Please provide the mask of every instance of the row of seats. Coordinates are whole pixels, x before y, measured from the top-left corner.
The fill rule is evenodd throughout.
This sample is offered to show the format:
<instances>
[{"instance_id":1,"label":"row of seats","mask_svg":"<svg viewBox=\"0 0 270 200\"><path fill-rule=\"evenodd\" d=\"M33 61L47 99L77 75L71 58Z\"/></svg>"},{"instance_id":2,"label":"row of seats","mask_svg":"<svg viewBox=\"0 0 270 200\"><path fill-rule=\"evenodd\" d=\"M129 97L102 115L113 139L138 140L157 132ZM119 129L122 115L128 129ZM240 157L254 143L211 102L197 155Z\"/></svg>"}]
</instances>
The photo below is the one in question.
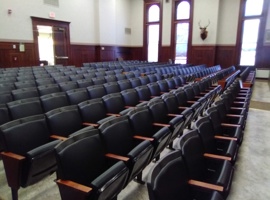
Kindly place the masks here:
<instances>
[{"instance_id":1,"label":"row of seats","mask_svg":"<svg viewBox=\"0 0 270 200\"><path fill-rule=\"evenodd\" d=\"M151 96L158 96L163 92L167 92L171 89L174 89L184 84L183 80L177 77L172 78L150 83L148 76L145 76L141 78L135 78L123 80L116 82L112 82L101 85L88 86L87 88L80 88L67 90L66 92L56 92L58 91L55 87L50 87L46 90L49 94L38 96L36 90L34 91L28 88L29 90L25 89L24 93L20 93L23 99L10 102L0 106L1 113L1 118L0 125L8 121L28 116L35 114L40 114L59 107L69 105L74 105L86 100L100 98L105 95L122 91L133 88L136 88L136 91L140 93L139 100L143 100L147 99ZM137 98L132 101L134 102Z\"/></svg>"},{"instance_id":2,"label":"row of seats","mask_svg":"<svg viewBox=\"0 0 270 200\"><path fill-rule=\"evenodd\" d=\"M184 127L189 124L185 122L187 121L187 119L191 120L195 119L190 117L191 118L184 117L184 115L184 111L188 111L193 114L189 115L190 116L194 117L194 111L196 111L196 109L190 108L185 108L183 112L182 113L183 115L179 116L174 115L172 119L169 120L168 115L170 115L173 113L169 113L166 109L168 104L165 103L165 98L161 97L150 103L147 106L140 109L133 109L129 112L134 114L138 112L141 114L137 116L148 116L152 114L153 119L155 124L156 123L158 124L156 125L167 127L172 134L170 134L170 140L165 144L170 144L173 140L173 138L177 137L182 132L182 128L186 128ZM7 131L11 130L10 128L4 129L9 125L14 126L14 128L17 123L19 127L24 127L20 124L26 122L26 124L28 124L27 120L28 118L21 118L23 119L13 121L4 125L1 126L1 130L7 130ZM47 121L49 118L49 113L46 113L46 115L40 115L39 117L42 122L43 120L43 122L38 124L44 124L41 127L48 123ZM205 79L205 84L202 85L198 85L202 88L209 89L209 82L211 86L211 79ZM10 186L15 188L12 189L17 192L18 186L18 182L17 184L16 182L15 187L12 182L15 181L12 179L8 181ZM184 94L188 94L189 92L190 87L186 87L178 90L179 93L185 90ZM50 128L53 125L48 126L50 127L45 128L45 133L47 129L48 131L49 129L49 137L51 137L53 133L54 134L58 132L56 131L50 132ZM52 118L58 114L56 110L52 110L51 113ZM2 156L7 156L4 158L10 160L10 159L9 154L5 151ZM114 118L109 120L111 124L111 121L116 121L122 118L123 117L117 117L119 118L112 117ZM78 106L70 106L71 110L78 110ZM167 90L166 92L172 94L177 94L175 90L171 91ZM56 126L60 126L62 124L59 122L55 122L57 123L52 123ZM100 124L98 129L99 131L103 124L107 123L106 119L105 122ZM39 121L39 119L34 119L35 118L35 116L31 117L30 116L29 119L33 119L35 121ZM118 96L119 98L119 94L115 94L117 95L107 95L111 98L112 97ZM21 162L15 161L14 166L16 162L17 166L22 164ZM37 152L33 154L33 156L37 155L42 151L37 151ZM4 143L11 141L12 135L13 134L10 134L11 138L10 138ZM33 126L33 132L35 132L35 128L40 125L36 125L38 126ZM61 110L68 110L70 109L60 108L58 111ZM142 120L147 122L152 121L152 119L148 119L150 120ZM60 139L63 139L66 135L65 136L61 135ZM62 116L67 116L64 111ZM104 103L105 98L103 98L101 102ZM202 91L207 93L204 95L208 94L207 90ZM141 119L144 117L137 117L137 119ZM38 178L37 174L33 175L38 179ZM70 124L65 121L64 125L68 124ZM153 143L151 143L153 150L154 148ZM33 181L33 182L29 181L29 185L30 184L36 181ZM158 161L158 156L156 153L156 158ZM215 93L219 90L214 89ZM167 125L163 126L166 121ZM75 118L79 120L79 116ZM183 98L188 99L188 96ZM197 113L197 117L199 115L198 111ZM92 127L89 127L85 129L89 129ZM49 168L52 169L50 172L53 171L53 168ZM27 186L27 184L25 181L25 186ZM16 196L16 192L14 192L15 197ZM56 140L54 141L58 142L60 141ZM152 160L155 157L151 157ZM180 96L179 94L179 99L181 99ZM209 103L208 99L206 102ZM25 159L21 157L20 159ZM44 172L45 174L49 172ZM44 123L44 118L45 118L45 122ZM3 135L0 137L3 138ZM212 92L213 88L211 88ZM158 134L156 137L158 138ZM32 142L26 141L30 143ZM40 160L37 162L41 162ZM34 173L36 172L32 172L30 173ZM138 179L140 182L140 178ZM163 95L166 96L167 94ZM212 96L211 94L209 97ZM202 110L199 111L203 111L203 108ZM82 130L81 128L79 131ZM150 141L153 140L152 138ZM130 119L127 120L130 121ZM138 123L139 124L143 122ZM115 129L118 130L118 128ZM138 177L142 176L138 174L140 176ZM206 105L208 104L203 104ZM74 122L70 123L71 124ZM4 146L6 145L5 143ZM158 148L161 149L163 148Z\"/></svg>"},{"instance_id":3,"label":"row of seats","mask_svg":"<svg viewBox=\"0 0 270 200\"><path fill-rule=\"evenodd\" d=\"M38 135L32 140L30 135L39 130L37 129L44 129L44 131L39 134L46 133L46 137L42 137L47 141L49 137L61 139L68 137L72 137L70 133L83 130L83 121L78 110L79 108L83 110L84 108L89 109L89 103L94 103L89 111L85 110L84 114L90 115L94 107L100 113L102 109L96 105L103 105L108 100L117 98L118 100L112 102L119 102L119 93L114 94L111 94L95 101L91 100L84 102L77 107L76 105L67 107L64 107L50 111L43 115L24 118L7 123L1 126L1 138L4 138L3 145L5 150L3 153L3 161L6 162L5 159L11 159L6 151L8 151L25 156L27 151L35 147L39 149L36 154L32 154L27 157L31 160L35 160L32 156L37 156L41 159L40 153L47 155L46 153L42 152L40 145L45 145L45 142L37 140ZM138 134L137 138L142 139L148 137L152 134L152 139L147 140L153 150L147 162L144 162L144 166L154 158L158 160L160 152L178 136L188 124L187 120L191 121L193 118L187 118L184 111L190 113L189 116L193 116L193 110L187 107L180 116L168 113L165 101L162 98L148 103L147 107L143 107L140 109L131 109L131 110L128 116L108 118L109 121L102 122L98 127L99 130L107 131L107 127L114 123L119 124L122 119L125 123L132 121L132 130ZM30 175L23 178L29 178L29 180L22 180L24 184L19 186L25 187L35 182L43 173L38 176L35 174L45 169L38 168L41 162L39 159L36 170L31 164L31 166L35 172L29 171ZM21 140L20 144L26 143L23 146L25 151L21 153L17 147L12 147L17 145L17 138L21 138L24 132L28 133L28 139ZM8 177L9 186L15 191L19 190L18 183L14 183ZM118 128L112 128L113 132L122 133L133 133L129 131L119 131L122 126L114 125ZM141 181L141 175L142 169L140 170L136 169L133 176L129 180L135 177L135 174L139 175L138 180ZM153 132L155 126L160 127L167 130L165 131L158 130L157 133ZM120 137L109 137L108 141L118 140ZM44 176L51 172L56 168L50 167L50 171L44 172ZM31 127L33 127L31 132L23 131L22 132L24 126L26 126L25 130L27 130ZM16 166L22 164L15 160ZM33 125L31 121L38 122L37 124ZM36 140L40 142L37 146L35 143ZM139 126L144 122L145 126ZM25 160L23 161L29 165L29 163ZM131 97L133 95L127 95L127 97ZM115 104L111 108L115 109ZM96 113L92 115L96 118ZM55 144L60 141L55 140ZM31 176L36 176L35 180ZM20 136L15 136L16 134L20 134ZM175 90L172 94L176 94ZM124 145L116 145L119 147ZM134 150L134 153L139 152ZM55 162L51 161L52 165ZM33 165L37 164L34 161ZM13 193L16 197L16 192ZM7 134L11 132L14 134ZM29 148L25 146L30 145ZM185 89L179 91L185 91ZM85 129L91 129L89 127ZM129 142L123 142L124 144ZM60 190L62 186L59 186Z\"/></svg>"},{"instance_id":4,"label":"row of seats","mask_svg":"<svg viewBox=\"0 0 270 200\"><path fill-rule=\"evenodd\" d=\"M221 200L226 199L229 194L233 178L234 166L237 161L237 157L239 148L243 139L243 135L252 91L250 88L241 88L238 78L235 80L213 104L213 105L206 110L204 115L194 122L192 129L186 132L174 145L175 150L161 158L150 171L148 175L147 186L150 200L167 199L194 199L203 200L214 199Z\"/></svg>"}]
</instances>

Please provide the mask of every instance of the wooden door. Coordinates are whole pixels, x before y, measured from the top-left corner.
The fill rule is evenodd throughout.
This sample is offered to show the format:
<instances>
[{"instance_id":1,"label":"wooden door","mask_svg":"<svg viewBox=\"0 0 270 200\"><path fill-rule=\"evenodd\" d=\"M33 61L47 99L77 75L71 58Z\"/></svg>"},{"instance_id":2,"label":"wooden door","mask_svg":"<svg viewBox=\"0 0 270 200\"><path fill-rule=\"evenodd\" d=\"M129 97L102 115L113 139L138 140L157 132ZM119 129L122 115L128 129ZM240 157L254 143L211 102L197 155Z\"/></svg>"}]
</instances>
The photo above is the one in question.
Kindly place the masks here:
<instances>
[{"instance_id":1,"label":"wooden door","mask_svg":"<svg viewBox=\"0 0 270 200\"><path fill-rule=\"evenodd\" d=\"M40 61L39 57L38 42L38 30L37 26L39 25L46 26L51 26L53 30L54 50L54 54L55 64L61 64L65 66L71 64L70 61L70 41L69 26L70 22L60 21L34 17L31 17L32 21L35 50L35 56L36 62L39 66Z\"/></svg>"},{"instance_id":2,"label":"wooden door","mask_svg":"<svg viewBox=\"0 0 270 200\"><path fill-rule=\"evenodd\" d=\"M54 48L55 64L69 65L68 64L69 58L67 44L68 43L67 40L68 40L67 36L67 32L65 27L53 27L53 34Z\"/></svg>"}]
</instances>

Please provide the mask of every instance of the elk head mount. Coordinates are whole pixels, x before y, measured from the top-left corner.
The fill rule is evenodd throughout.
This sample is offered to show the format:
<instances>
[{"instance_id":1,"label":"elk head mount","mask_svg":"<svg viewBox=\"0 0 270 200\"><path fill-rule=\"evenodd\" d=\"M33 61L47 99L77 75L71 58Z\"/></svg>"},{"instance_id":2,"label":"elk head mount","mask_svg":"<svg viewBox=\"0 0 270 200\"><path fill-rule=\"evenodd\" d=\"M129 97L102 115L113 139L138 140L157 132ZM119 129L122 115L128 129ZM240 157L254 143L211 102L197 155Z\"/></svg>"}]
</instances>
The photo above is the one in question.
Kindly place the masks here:
<instances>
[{"instance_id":1,"label":"elk head mount","mask_svg":"<svg viewBox=\"0 0 270 200\"><path fill-rule=\"evenodd\" d=\"M206 26L202 27L201 25L201 21L198 22L199 27L201 31L200 34L202 40L205 40L207 37L208 33L207 28L210 24L210 20L208 20L208 24Z\"/></svg>"}]
</instances>

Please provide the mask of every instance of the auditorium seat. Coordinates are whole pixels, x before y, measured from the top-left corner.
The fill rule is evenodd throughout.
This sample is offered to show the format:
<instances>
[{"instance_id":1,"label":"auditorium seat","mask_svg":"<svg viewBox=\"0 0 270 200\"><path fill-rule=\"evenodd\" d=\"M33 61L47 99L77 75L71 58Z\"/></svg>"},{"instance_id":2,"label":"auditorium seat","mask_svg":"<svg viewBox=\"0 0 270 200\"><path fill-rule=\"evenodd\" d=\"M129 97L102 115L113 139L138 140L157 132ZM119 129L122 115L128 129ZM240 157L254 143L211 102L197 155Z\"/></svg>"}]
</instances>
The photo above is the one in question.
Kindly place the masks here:
<instances>
[{"instance_id":1,"label":"auditorium seat","mask_svg":"<svg viewBox=\"0 0 270 200\"><path fill-rule=\"evenodd\" d=\"M211 107L206 110L206 115L210 118L213 128L214 126L215 134L219 136L233 137L239 143L237 144L241 144L243 139L243 131L240 125L222 123L222 121L216 108L217 107Z\"/></svg>"},{"instance_id":2,"label":"auditorium seat","mask_svg":"<svg viewBox=\"0 0 270 200\"><path fill-rule=\"evenodd\" d=\"M7 104L0 104L0 125L1 125L10 121L11 119L8 109L9 108L5 105ZM1 150L1 146L0 148Z\"/></svg>"},{"instance_id":3,"label":"auditorium seat","mask_svg":"<svg viewBox=\"0 0 270 200\"><path fill-rule=\"evenodd\" d=\"M56 108L62 107L64 106L68 106L69 104L69 102L65 92L57 92L59 93L55 93L44 95L40 97L40 101L41 101L44 112L47 112Z\"/></svg>"},{"instance_id":4,"label":"auditorium seat","mask_svg":"<svg viewBox=\"0 0 270 200\"><path fill-rule=\"evenodd\" d=\"M13 97L11 93L12 92L0 92L0 104L5 104L9 102L13 101Z\"/></svg>"},{"instance_id":5,"label":"auditorium seat","mask_svg":"<svg viewBox=\"0 0 270 200\"><path fill-rule=\"evenodd\" d=\"M89 126L97 127L102 123L105 121L106 121L115 117L116 116L111 116L107 115L107 111L105 106L104 103L101 98L95 98L97 99L93 99L82 102L78 104L79 109L82 119L84 125L87 126L91 125Z\"/></svg>"},{"instance_id":6,"label":"auditorium seat","mask_svg":"<svg viewBox=\"0 0 270 200\"><path fill-rule=\"evenodd\" d=\"M18 200L18 191L20 187L24 188L29 186L52 174L56 169L56 163L55 156L53 152L54 147L61 141L57 140L51 140L49 132L44 115L36 115L34 116L28 117L17 120L12 121L1 126L0 129L1 138L3 139L3 144L4 150L1 154L8 184L12 191L12 200Z\"/></svg>"},{"instance_id":7,"label":"auditorium seat","mask_svg":"<svg viewBox=\"0 0 270 200\"><path fill-rule=\"evenodd\" d=\"M87 87L88 92L91 99L100 98L107 94L105 89L103 85L95 85Z\"/></svg>"},{"instance_id":8,"label":"auditorium seat","mask_svg":"<svg viewBox=\"0 0 270 200\"><path fill-rule=\"evenodd\" d=\"M48 85L42 85L37 87L40 97L41 96L48 94L59 92L60 92L60 88L59 88L58 84L50 84Z\"/></svg>"},{"instance_id":9,"label":"auditorium seat","mask_svg":"<svg viewBox=\"0 0 270 200\"><path fill-rule=\"evenodd\" d=\"M76 199L80 200L87 199L91 200L98 199L117 199L117 196L125 186L129 174L129 170L123 161L118 161L112 162L112 160L106 156L106 150L100 137L98 129L92 129L72 137L56 146L55 151L57 162L58 163L57 176L58 180L56 181L60 192L61 198L62 200Z\"/></svg>"},{"instance_id":10,"label":"auditorium seat","mask_svg":"<svg viewBox=\"0 0 270 200\"><path fill-rule=\"evenodd\" d=\"M55 137L53 138L58 138L58 136L63 137L67 137L72 133L77 131L82 128L83 128L83 122L77 105L72 105L68 106L62 107L46 112L45 115L47 120L51 135Z\"/></svg>"},{"instance_id":11,"label":"auditorium seat","mask_svg":"<svg viewBox=\"0 0 270 200\"><path fill-rule=\"evenodd\" d=\"M221 193L225 199L229 193L231 186L234 170L232 164L227 160L222 157L215 155L207 153L204 150L202 142L196 129L190 131L181 137L174 147L182 151L182 154L185 161L190 179L194 179L194 180L206 182L210 184L218 185Z\"/></svg>"},{"instance_id":12,"label":"auditorium seat","mask_svg":"<svg viewBox=\"0 0 270 200\"><path fill-rule=\"evenodd\" d=\"M228 137L216 137L214 129L210 120L208 116L204 116L197 120L194 124L194 128L198 130L198 133L203 143L204 149L205 152L208 153L215 154L227 157L227 160L234 164L236 160L238 153L239 146L236 141L232 138Z\"/></svg>"},{"instance_id":13,"label":"auditorium seat","mask_svg":"<svg viewBox=\"0 0 270 200\"><path fill-rule=\"evenodd\" d=\"M92 86L93 84L92 80L89 78L85 79L77 80L77 84L79 88L87 88L88 86Z\"/></svg>"},{"instance_id":14,"label":"auditorium seat","mask_svg":"<svg viewBox=\"0 0 270 200\"><path fill-rule=\"evenodd\" d=\"M190 179L186 165L183 157L182 156L181 151L174 151L166 155L151 168L147 178L147 186L149 198L151 200L163 200L167 199L174 200L181 200L179 199L188 200L194 200L192 199L201 200L224 200L220 193L215 190L217 186L213 185L208 185L204 182L200 182L200 186L197 184L193 184L196 182Z\"/></svg>"},{"instance_id":15,"label":"auditorium seat","mask_svg":"<svg viewBox=\"0 0 270 200\"><path fill-rule=\"evenodd\" d=\"M62 82L58 84L62 92L65 92L69 90L76 89L78 88L77 82L75 81L70 81L66 82Z\"/></svg>"},{"instance_id":16,"label":"auditorium seat","mask_svg":"<svg viewBox=\"0 0 270 200\"><path fill-rule=\"evenodd\" d=\"M29 88L25 88L13 90L11 92L14 100L19 100L29 98L35 97L39 97L39 95L38 91L36 87L33 87Z\"/></svg>"},{"instance_id":17,"label":"auditorium seat","mask_svg":"<svg viewBox=\"0 0 270 200\"><path fill-rule=\"evenodd\" d=\"M127 89L131 89L132 87L132 86L129 80L125 79L123 80L121 80L117 81L118 85L119 85L120 91L127 90Z\"/></svg>"},{"instance_id":18,"label":"auditorium seat","mask_svg":"<svg viewBox=\"0 0 270 200\"><path fill-rule=\"evenodd\" d=\"M106 94L117 93L119 93L121 91L119 86L117 82L108 82L104 84L103 85L106 91Z\"/></svg>"},{"instance_id":19,"label":"auditorium seat","mask_svg":"<svg viewBox=\"0 0 270 200\"><path fill-rule=\"evenodd\" d=\"M164 126L169 127L172 133L172 136L170 141L169 144L171 144L176 137L182 134L183 130L184 130L185 120L183 115L169 113L163 100L162 99L158 99L154 101L152 101L147 104L151 113L155 123L160 126Z\"/></svg>"},{"instance_id":20,"label":"auditorium seat","mask_svg":"<svg viewBox=\"0 0 270 200\"><path fill-rule=\"evenodd\" d=\"M26 79L26 80L15 82L14 84L16 88L16 89L27 88L32 87L36 87L36 83L35 80L31 80L27 79L29 80Z\"/></svg>"},{"instance_id":21,"label":"auditorium seat","mask_svg":"<svg viewBox=\"0 0 270 200\"><path fill-rule=\"evenodd\" d=\"M133 131L133 133L138 139L147 140L151 141L154 147L154 151L153 154L152 159L155 159L155 161L159 160L160 156L160 154L165 148L169 143L171 138L172 134L168 127L163 127L157 126L154 122L154 120L148 108L149 107L144 107L140 109L135 109L131 110L128 114Z\"/></svg>"},{"instance_id":22,"label":"auditorium seat","mask_svg":"<svg viewBox=\"0 0 270 200\"><path fill-rule=\"evenodd\" d=\"M103 140L108 153L122 157L129 169L129 175L128 179L127 184L136 177L136 181L143 184L142 177L142 171L151 161L153 151L153 147L150 141L144 140L145 141L138 140L133 137L132 128L130 124L127 116L121 116L108 121L102 124L99 128L102 140Z\"/></svg>"},{"instance_id":23,"label":"auditorium seat","mask_svg":"<svg viewBox=\"0 0 270 200\"><path fill-rule=\"evenodd\" d=\"M39 98L37 97L33 97L35 98L30 98L18 100L7 103L7 106L12 120L14 120L30 116L34 115L43 114L43 111L41 103Z\"/></svg>"},{"instance_id":24,"label":"auditorium seat","mask_svg":"<svg viewBox=\"0 0 270 200\"><path fill-rule=\"evenodd\" d=\"M78 89L74 89L66 91L66 94L68 98L70 106L71 105L76 105L80 103L89 99L90 99L89 93L88 92L86 88L76 88Z\"/></svg>"}]
</instances>

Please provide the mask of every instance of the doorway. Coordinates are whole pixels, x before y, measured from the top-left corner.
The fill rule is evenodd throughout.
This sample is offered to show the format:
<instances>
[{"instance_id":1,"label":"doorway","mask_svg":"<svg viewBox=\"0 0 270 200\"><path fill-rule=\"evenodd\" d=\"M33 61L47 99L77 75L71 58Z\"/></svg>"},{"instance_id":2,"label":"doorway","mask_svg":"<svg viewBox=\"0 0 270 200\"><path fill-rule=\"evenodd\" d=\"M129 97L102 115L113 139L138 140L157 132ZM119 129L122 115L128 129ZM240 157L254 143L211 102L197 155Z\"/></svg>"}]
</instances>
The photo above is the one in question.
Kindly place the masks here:
<instances>
[{"instance_id":1,"label":"doorway","mask_svg":"<svg viewBox=\"0 0 270 200\"><path fill-rule=\"evenodd\" d=\"M38 65L62 65L66 66L70 64L70 45L69 26L69 22L60 21L40 18L35 17L31 17L32 19L33 31L35 50L35 57L37 61Z\"/></svg>"}]
</instances>

